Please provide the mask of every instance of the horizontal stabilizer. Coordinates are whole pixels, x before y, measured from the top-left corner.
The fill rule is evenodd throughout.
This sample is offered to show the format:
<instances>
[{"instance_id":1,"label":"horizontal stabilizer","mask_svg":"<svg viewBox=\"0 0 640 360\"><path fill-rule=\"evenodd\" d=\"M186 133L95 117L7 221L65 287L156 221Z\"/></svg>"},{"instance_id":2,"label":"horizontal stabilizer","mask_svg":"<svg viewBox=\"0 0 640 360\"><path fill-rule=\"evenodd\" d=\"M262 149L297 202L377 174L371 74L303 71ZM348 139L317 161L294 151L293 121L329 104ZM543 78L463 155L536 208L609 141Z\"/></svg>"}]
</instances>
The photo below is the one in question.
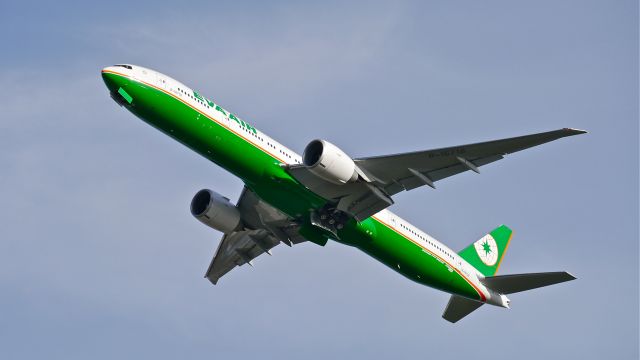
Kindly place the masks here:
<instances>
[{"instance_id":1,"label":"horizontal stabilizer","mask_svg":"<svg viewBox=\"0 0 640 360\"><path fill-rule=\"evenodd\" d=\"M574 276L566 272L546 272L544 273L532 273L516 274L493 276L486 277L480 281L484 284L484 285L493 290L503 294L510 294L551 285L576 279Z\"/></svg>"},{"instance_id":2,"label":"horizontal stabilizer","mask_svg":"<svg viewBox=\"0 0 640 360\"><path fill-rule=\"evenodd\" d=\"M452 295L446 308L442 316L446 320L452 323L455 323L483 305L483 303L475 301L456 295Z\"/></svg>"}]
</instances>

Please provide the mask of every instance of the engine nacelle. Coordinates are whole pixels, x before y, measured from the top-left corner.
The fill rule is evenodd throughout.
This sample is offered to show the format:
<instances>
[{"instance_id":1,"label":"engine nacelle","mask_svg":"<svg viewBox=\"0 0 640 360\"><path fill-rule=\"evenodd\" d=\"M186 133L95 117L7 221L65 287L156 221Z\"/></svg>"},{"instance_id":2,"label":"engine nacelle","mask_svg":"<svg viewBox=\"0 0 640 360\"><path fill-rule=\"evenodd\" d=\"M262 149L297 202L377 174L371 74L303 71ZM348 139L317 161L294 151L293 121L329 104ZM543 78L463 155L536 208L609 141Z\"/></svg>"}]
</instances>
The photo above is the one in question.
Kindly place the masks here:
<instances>
[{"instance_id":1,"label":"engine nacelle","mask_svg":"<svg viewBox=\"0 0 640 360\"><path fill-rule=\"evenodd\" d=\"M209 189L203 189L196 193L191 202L191 214L201 222L210 227L226 234L230 233L238 229L241 223L241 216L239 210L225 197Z\"/></svg>"},{"instance_id":2,"label":"engine nacelle","mask_svg":"<svg viewBox=\"0 0 640 360\"><path fill-rule=\"evenodd\" d=\"M334 145L324 140L313 140L306 146L303 156L303 164L314 174L326 180L339 185L357 180L358 175L354 161L340 149Z\"/></svg>"}]
</instances>

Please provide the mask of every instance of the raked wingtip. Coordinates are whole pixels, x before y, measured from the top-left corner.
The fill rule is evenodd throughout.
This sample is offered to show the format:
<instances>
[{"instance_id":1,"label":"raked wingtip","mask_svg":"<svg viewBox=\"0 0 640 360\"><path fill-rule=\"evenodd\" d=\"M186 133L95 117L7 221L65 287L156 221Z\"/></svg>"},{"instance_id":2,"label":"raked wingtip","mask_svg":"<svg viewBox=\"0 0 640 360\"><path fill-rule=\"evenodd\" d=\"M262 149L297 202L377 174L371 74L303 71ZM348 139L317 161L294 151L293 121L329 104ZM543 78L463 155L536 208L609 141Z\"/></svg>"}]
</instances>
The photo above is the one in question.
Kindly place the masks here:
<instances>
[{"instance_id":1,"label":"raked wingtip","mask_svg":"<svg viewBox=\"0 0 640 360\"><path fill-rule=\"evenodd\" d=\"M565 128L562 130L564 130L571 133L571 135L585 134L588 133L586 130L577 129L573 128Z\"/></svg>"}]
</instances>

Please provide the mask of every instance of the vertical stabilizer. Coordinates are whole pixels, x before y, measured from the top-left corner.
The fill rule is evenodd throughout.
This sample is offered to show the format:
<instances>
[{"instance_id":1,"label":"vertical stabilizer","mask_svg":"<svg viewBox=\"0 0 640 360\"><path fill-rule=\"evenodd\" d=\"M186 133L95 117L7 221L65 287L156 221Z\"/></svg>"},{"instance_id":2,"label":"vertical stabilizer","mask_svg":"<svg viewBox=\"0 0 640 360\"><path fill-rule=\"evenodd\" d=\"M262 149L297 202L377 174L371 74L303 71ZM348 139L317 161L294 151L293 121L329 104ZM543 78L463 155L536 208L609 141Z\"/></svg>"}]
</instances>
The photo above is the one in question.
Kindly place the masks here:
<instances>
[{"instance_id":1,"label":"vertical stabilizer","mask_svg":"<svg viewBox=\"0 0 640 360\"><path fill-rule=\"evenodd\" d=\"M504 255L507 249L512 236L512 230L505 225L501 225L466 248L459 252L459 255L473 266L485 276L494 276L498 270Z\"/></svg>"}]
</instances>

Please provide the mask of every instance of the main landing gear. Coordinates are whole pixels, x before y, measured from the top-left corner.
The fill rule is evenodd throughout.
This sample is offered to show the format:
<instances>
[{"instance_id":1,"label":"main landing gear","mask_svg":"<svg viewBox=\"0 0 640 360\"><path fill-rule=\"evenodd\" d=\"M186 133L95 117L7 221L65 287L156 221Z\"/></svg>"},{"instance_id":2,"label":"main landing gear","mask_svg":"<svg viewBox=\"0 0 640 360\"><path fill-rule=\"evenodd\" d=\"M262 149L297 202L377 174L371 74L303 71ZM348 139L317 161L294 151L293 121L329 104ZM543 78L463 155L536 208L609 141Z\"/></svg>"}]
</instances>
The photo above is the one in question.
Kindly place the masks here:
<instances>
[{"instance_id":1,"label":"main landing gear","mask_svg":"<svg viewBox=\"0 0 640 360\"><path fill-rule=\"evenodd\" d=\"M311 212L310 215L311 224L329 232L337 239L339 240L338 231L341 230L349 219L348 215L342 211L339 210L334 207L328 207Z\"/></svg>"}]
</instances>

